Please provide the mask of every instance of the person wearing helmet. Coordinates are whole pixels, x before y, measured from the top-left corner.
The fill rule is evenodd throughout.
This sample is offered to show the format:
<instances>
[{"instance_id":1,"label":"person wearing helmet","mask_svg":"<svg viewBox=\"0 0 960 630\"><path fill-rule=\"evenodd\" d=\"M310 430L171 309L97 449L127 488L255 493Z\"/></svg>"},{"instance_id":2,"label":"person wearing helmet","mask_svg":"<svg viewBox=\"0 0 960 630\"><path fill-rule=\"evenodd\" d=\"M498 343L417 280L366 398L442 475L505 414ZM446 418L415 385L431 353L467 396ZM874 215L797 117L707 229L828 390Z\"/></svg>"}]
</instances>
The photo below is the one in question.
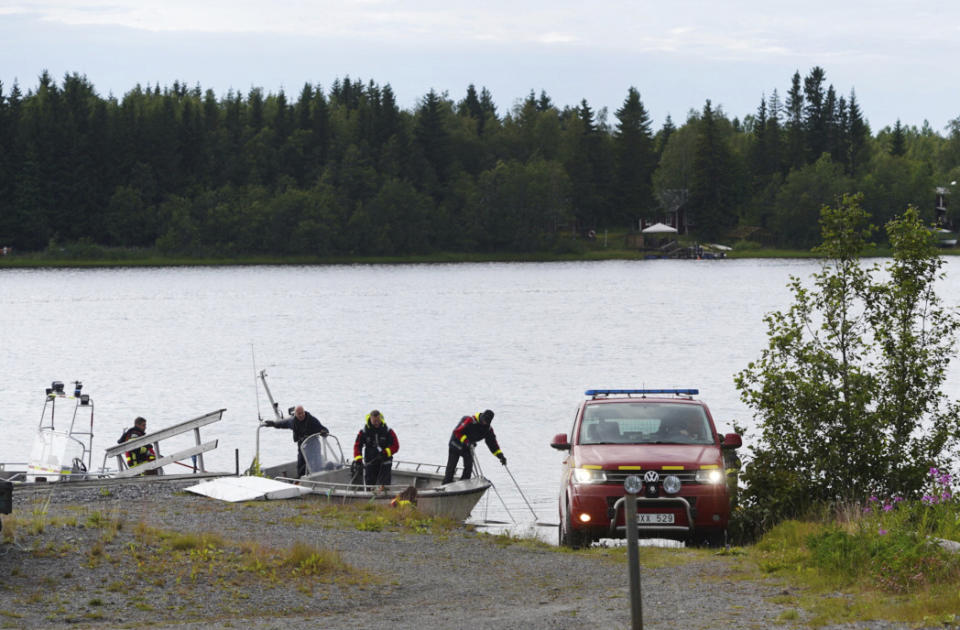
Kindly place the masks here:
<instances>
[{"instance_id":1,"label":"person wearing helmet","mask_svg":"<svg viewBox=\"0 0 960 630\"><path fill-rule=\"evenodd\" d=\"M398 440L394 431L387 427L382 414L376 409L367 414L365 425L358 433L354 446L354 460L352 466L352 483L359 486L362 480L367 486L386 486L391 484L392 458L399 448Z\"/></svg>"},{"instance_id":2,"label":"person wearing helmet","mask_svg":"<svg viewBox=\"0 0 960 630\"><path fill-rule=\"evenodd\" d=\"M491 453L499 459L502 465L506 465L506 459L499 446L491 424L495 413L489 409L471 416L463 416L453 431L449 443L448 460L443 484L452 482L459 459L463 457L463 471L461 479L465 480L471 477L473 465L473 456L472 447L481 440L485 441Z\"/></svg>"}]
</instances>

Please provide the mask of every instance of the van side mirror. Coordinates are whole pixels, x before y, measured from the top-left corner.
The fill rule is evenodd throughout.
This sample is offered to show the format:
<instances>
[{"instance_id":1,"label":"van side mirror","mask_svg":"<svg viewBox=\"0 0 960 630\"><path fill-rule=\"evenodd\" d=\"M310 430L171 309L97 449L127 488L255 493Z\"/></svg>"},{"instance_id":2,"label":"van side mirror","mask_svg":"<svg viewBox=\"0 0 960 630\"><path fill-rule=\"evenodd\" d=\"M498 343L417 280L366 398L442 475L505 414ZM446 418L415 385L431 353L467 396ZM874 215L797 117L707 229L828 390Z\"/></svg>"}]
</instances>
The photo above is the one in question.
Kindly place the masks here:
<instances>
[{"instance_id":1,"label":"van side mirror","mask_svg":"<svg viewBox=\"0 0 960 630\"><path fill-rule=\"evenodd\" d=\"M565 433L557 434L553 437L550 446L557 450L570 450L571 446Z\"/></svg>"},{"instance_id":2,"label":"van side mirror","mask_svg":"<svg viewBox=\"0 0 960 630\"><path fill-rule=\"evenodd\" d=\"M731 450L740 448L742 445L742 440L740 435L735 433L729 433L724 436L723 441L721 445L722 449L727 449Z\"/></svg>"}]
</instances>

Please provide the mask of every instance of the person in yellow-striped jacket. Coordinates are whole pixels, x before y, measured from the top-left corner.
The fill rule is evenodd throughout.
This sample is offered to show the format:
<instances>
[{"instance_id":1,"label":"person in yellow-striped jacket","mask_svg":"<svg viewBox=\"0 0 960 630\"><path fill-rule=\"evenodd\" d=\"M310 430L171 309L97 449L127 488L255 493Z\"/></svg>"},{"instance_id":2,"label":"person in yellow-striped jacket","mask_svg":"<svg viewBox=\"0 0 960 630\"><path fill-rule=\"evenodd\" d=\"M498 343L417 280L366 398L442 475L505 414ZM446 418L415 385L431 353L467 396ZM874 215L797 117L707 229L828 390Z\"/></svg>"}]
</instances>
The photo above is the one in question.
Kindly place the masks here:
<instances>
[{"instance_id":1,"label":"person in yellow-striped jacket","mask_svg":"<svg viewBox=\"0 0 960 630\"><path fill-rule=\"evenodd\" d=\"M367 414L365 425L358 433L354 446L354 459L352 467L353 474L352 481L353 485L360 485L362 479L367 486L383 486L391 484L392 458L399 448L398 440L394 431L387 427L382 414L376 409Z\"/></svg>"},{"instance_id":2,"label":"person in yellow-striped jacket","mask_svg":"<svg viewBox=\"0 0 960 630\"><path fill-rule=\"evenodd\" d=\"M463 460L463 472L461 479L469 479L472 473L473 463L473 456L472 447L481 440L485 441L491 453L499 459L502 465L506 465L506 459L500 448L491 424L495 412L488 409L472 416L463 416L453 431L449 443L448 460L443 484L452 482L458 461L462 456Z\"/></svg>"},{"instance_id":3,"label":"person in yellow-striped jacket","mask_svg":"<svg viewBox=\"0 0 960 630\"><path fill-rule=\"evenodd\" d=\"M156 454L151 443L130 451L125 452L125 457L128 468L132 468L138 465L156 460ZM146 419L142 417L137 417L134 422L134 426L126 430L118 440L118 444L144 436L146 433ZM158 474L157 469L152 469L145 474Z\"/></svg>"}]
</instances>

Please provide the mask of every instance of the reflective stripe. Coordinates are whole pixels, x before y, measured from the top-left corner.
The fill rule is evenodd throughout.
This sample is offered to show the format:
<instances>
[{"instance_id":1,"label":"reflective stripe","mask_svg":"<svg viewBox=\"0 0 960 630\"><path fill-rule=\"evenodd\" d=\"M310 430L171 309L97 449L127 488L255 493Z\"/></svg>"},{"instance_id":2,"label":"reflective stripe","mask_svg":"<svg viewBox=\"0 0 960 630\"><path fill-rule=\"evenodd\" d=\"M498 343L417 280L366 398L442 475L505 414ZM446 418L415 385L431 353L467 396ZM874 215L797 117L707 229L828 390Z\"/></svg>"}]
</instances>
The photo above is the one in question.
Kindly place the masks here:
<instances>
[{"instance_id":1,"label":"reflective stripe","mask_svg":"<svg viewBox=\"0 0 960 630\"><path fill-rule=\"evenodd\" d=\"M362 455L358 455L354 457L355 462L356 460L360 460L362 459Z\"/></svg>"},{"instance_id":2,"label":"reflective stripe","mask_svg":"<svg viewBox=\"0 0 960 630\"><path fill-rule=\"evenodd\" d=\"M620 470L643 470L642 466L629 465L626 465L622 466L618 466L619 471Z\"/></svg>"},{"instance_id":3,"label":"reflective stripe","mask_svg":"<svg viewBox=\"0 0 960 630\"><path fill-rule=\"evenodd\" d=\"M388 459L392 455L391 451L389 447L385 448L385 450Z\"/></svg>"},{"instance_id":4,"label":"reflective stripe","mask_svg":"<svg viewBox=\"0 0 960 630\"><path fill-rule=\"evenodd\" d=\"M495 456L497 456L501 454L502 452L503 451L499 449L492 454Z\"/></svg>"},{"instance_id":5,"label":"reflective stripe","mask_svg":"<svg viewBox=\"0 0 960 630\"><path fill-rule=\"evenodd\" d=\"M468 436L464 435L460 438L460 442L462 443L466 441Z\"/></svg>"},{"instance_id":6,"label":"reflective stripe","mask_svg":"<svg viewBox=\"0 0 960 630\"><path fill-rule=\"evenodd\" d=\"M662 466L662 470L684 470L684 466L670 465L664 465L666 466Z\"/></svg>"},{"instance_id":7,"label":"reflective stripe","mask_svg":"<svg viewBox=\"0 0 960 630\"><path fill-rule=\"evenodd\" d=\"M710 464L708 465L703 465L702 464L701 469L706 470L710 470L717 469L721 468L718 465L714 464Z\"/></svg>"}]
</instances>

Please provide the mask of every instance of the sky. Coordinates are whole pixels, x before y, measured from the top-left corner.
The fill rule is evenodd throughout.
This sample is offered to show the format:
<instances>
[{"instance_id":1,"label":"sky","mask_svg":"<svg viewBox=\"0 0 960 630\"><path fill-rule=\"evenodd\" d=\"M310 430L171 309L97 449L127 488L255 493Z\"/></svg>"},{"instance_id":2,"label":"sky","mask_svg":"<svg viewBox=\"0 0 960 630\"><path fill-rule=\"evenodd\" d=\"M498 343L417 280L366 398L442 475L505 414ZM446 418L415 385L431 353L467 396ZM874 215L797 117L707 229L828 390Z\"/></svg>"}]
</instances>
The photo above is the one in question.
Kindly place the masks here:
<instances>
[{"instance_id":1,"label":"sky","mask_svg":"<svg viewBox=\"0 0 960 630\"><path fill-rule=\"evenodd\" d=\"M818 64L840 96L855 94L874 133L898 120L907 126L928 124L941 134L949 121L960 117L960 3L950 0L808 0L788 3L775 0L593 0L513 0L267 0L0 0L0 79L6 96L15 80L24 93L33 88L44 69L59 83L66 74L84 74L101 96L121 97L138 84L168 87L175 81L212 90L220 96L257 87L295 99L306 82L327 89L337 77L391 85L401 109L412 110L430 89L461 101L469 85L489 89L501 117L531 92L545 92L558 107L577 106L584 98L596 113L607 107L610 122L632 86L638 89L656 130L669 114L677 125L709 99L731 118L755 114L760 101L776 90L783 102L795 71L804 76Z\"/></svg>"}]
</instances>

